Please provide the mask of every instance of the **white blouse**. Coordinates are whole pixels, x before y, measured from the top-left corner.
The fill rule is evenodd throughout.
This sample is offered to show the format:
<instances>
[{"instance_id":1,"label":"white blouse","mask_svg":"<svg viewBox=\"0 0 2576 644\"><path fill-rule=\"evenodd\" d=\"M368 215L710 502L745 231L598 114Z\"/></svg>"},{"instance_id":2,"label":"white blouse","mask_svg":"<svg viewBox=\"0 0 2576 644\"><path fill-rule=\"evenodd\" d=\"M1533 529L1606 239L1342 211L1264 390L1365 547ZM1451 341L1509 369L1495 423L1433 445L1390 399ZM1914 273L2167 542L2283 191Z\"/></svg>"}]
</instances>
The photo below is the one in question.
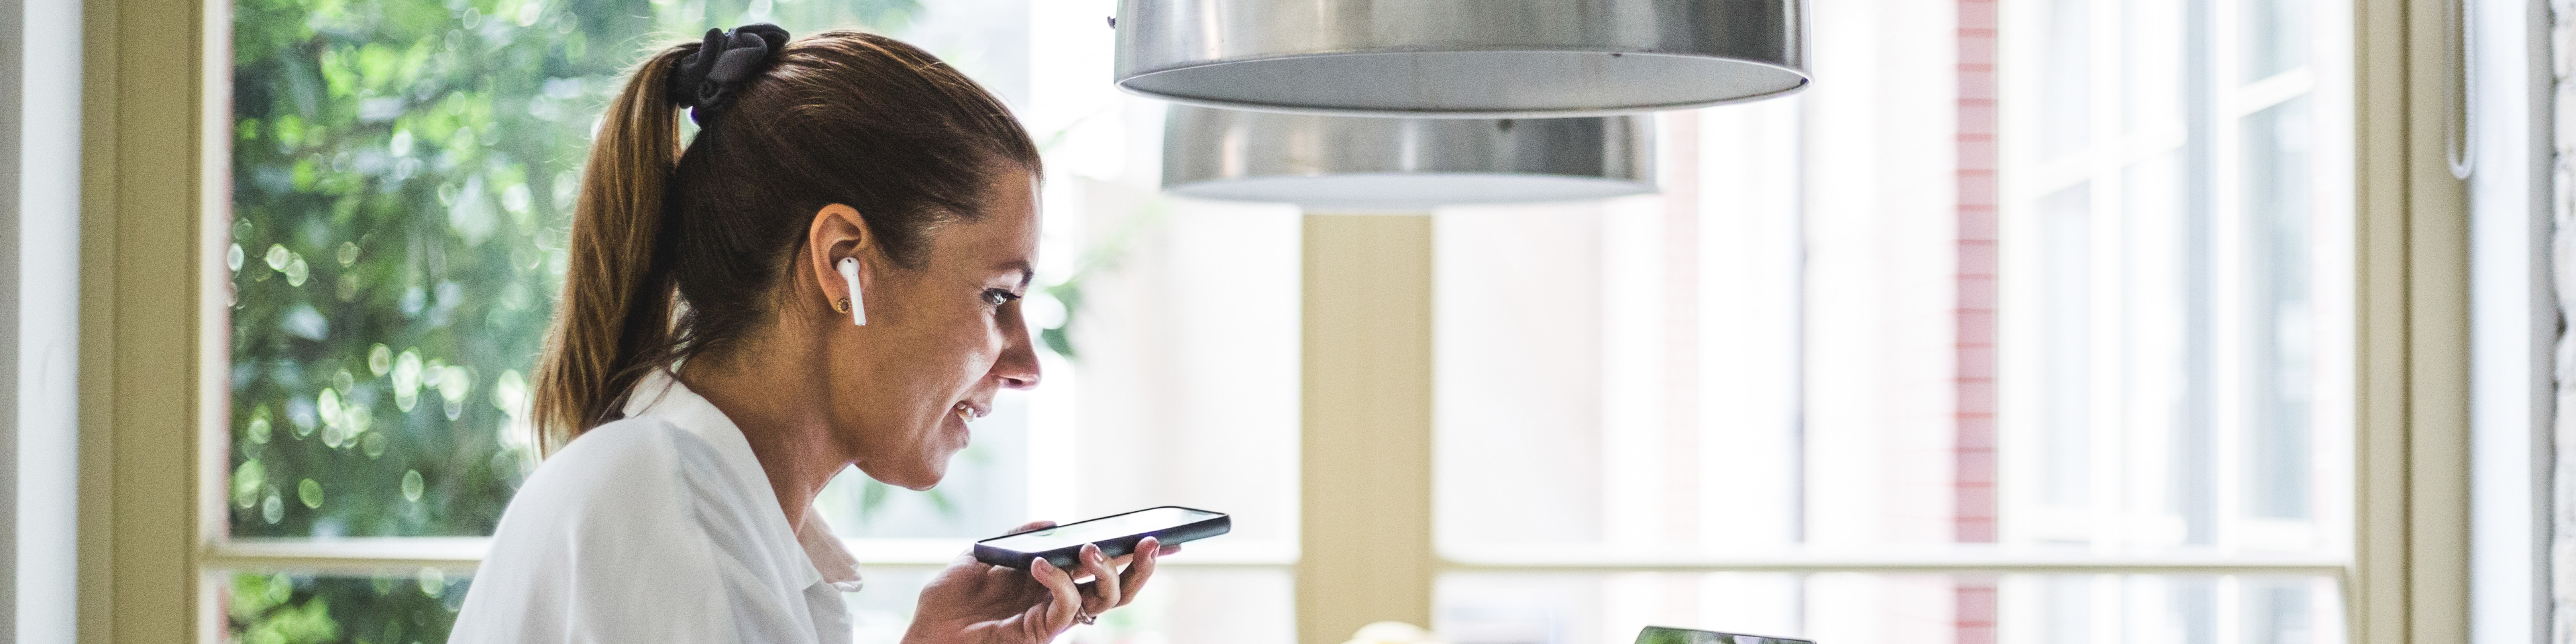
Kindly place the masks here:
<instances>
[{"instance_id":1,"label":"white blouse","mask_svg":"<svg viewBox=\"0 0 2576 644\"><path fill-rule=\"evenodd\" d=\"M499 521L489 553L474 576L449 640L452 644L561 644L604 642L845 644L851 640L851 622L841 597L861 584L854 560L820 517L809 513L801 529L789 527L768 479L739 428L714 406L664 372L640 382L625 408L627 418L589 430L545 462L525 482Z\"/></svg>"}]
</instances>

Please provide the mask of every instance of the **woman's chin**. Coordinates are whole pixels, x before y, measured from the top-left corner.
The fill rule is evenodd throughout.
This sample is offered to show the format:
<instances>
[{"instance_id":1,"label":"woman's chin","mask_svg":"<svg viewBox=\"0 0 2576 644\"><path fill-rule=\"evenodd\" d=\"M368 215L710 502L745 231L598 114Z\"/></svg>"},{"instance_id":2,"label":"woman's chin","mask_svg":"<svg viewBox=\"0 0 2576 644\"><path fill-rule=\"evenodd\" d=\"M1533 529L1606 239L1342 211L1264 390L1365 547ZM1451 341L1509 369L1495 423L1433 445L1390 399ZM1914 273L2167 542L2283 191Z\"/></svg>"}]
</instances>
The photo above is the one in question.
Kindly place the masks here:
<instances>
[{"instance_id":1,"label":"woman's chin","mask_svg":"<svg viewBox=\"0 0 2576 644\"><path fill-rule=\"evenodd\" d=\"M884 484L916 491L927 491L944 480L948 467L948 459L943 456L934 460L929 459L906 462L899 459L878 459L859 463L858 467L867 477Z\"/></svg>"},{"instance_id":2,"label":"woman's chin","mask_svg":"<svg viewBox=\"0 0 2576 644\"><path fill-rule=\"evenodd\" d=\"M878 478L880 482L918 492L927 491L935 487L944 479L944 467L925 471L909 473L901 476Z\"/></svg>"},{"instance_id":3,"label":"woman's chin","mask_svg":"<svg viewBox=\"0 0 2576 644\"><path fill-rule=\"evenodd\" d=\"M961 448L946 446L922 446L927 453L919 454L919 459L910 462L882 459L861 463L859 468L870 477L882 483L915 491L928 491L943 481L953 458Z\"/></svg>"}]
</instances>

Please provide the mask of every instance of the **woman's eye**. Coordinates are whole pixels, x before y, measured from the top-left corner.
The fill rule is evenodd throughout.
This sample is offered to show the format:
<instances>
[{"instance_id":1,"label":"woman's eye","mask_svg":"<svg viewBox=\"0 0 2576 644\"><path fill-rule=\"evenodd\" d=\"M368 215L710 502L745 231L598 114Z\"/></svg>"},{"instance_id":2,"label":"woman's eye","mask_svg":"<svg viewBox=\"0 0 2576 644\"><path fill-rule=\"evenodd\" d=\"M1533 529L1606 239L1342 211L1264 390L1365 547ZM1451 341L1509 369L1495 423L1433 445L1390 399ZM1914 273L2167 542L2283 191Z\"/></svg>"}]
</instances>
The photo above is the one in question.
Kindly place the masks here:
<instances>
[{"instance_id":1,"label":"woman's eye","mask_svg":"<svg viewBox=\"0 0 2576 644\"><path fill-rule=\"evenodd\" d=\"M1014 300L1021 299L1021 295L1002 289L988 289L983 293L983 298L988 305L995 306L1000 306Z\"/></svg>"}]
</instances>

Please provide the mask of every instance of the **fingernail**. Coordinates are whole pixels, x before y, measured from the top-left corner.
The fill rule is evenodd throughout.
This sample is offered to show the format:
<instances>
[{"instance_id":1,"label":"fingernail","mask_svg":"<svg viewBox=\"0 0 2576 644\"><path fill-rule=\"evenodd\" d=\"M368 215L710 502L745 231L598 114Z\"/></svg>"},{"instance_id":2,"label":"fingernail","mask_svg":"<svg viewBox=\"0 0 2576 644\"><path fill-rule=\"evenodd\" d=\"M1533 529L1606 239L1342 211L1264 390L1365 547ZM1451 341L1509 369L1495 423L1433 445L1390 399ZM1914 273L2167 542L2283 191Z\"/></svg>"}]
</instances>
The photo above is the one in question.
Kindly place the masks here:
<instances>
[{"instance_id":1,"label":"fingernail","mask_svg":"<svg viewBox=\"0 0 2576 644\"><path fill-rule=\"evenodd\" d=\"M1086 544L1083 548L1083 554L1086 558L1097 559L1102 556L1101 549L1095 544Z\"/></svg>"},{"instance_id":2,"label":"fingernail","mask_svg":"<svg viewBox=\"0 0 2576 644\"><path fill-rule=\"evenodd\" d=\"M1033 560L1032 570L1037 571L1051 571L1055 569L1052 563L1046 559L1042 558L1037 558Z\"/></svg>"}]
</instances>

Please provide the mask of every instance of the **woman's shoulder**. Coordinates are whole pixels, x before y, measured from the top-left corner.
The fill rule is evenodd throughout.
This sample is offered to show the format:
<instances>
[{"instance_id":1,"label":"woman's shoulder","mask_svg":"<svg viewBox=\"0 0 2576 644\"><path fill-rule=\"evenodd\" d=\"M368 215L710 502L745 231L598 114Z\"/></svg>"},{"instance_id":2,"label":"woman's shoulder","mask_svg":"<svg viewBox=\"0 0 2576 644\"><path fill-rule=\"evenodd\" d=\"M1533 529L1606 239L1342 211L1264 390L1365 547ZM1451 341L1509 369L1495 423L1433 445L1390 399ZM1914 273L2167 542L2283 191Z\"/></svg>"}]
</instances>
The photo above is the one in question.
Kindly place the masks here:
<instances>
[{"instance_id":1,"label":"woman's shoulder","mask_svg":"<svg viewBox=\"0 0 2576 644\"><path fill-rule=\"evenodd\" d=\"M696 495L690 490L700 478L690 470L706 468L712 448L694 434L663 419L646 417L615 421L587 431L541 463L517 491L503 519L506 528L513 518L536 519L552 525L579 521L586 516L610 520L631 519L686 511Z\"/></svg>"},{"instance_id":2,"label":"woman's shoulder","mask_svg":"<svg viewBox=\"0 0 2576 644\"><path fill-rule=\"evenodd\" d=\"M589 429L547 458L530 479L531 484L551 471L589 473L600 470L633 470L630 466L650 462L677 462L687 451L702 447L703 442L690 432L662 418L641 417L618 420Z\"/></svg>"},{"instance_id":3,"label":"woman's shoulder","mask_svg":"<svg viewBox=\"0 0 2576 644\"><path fill-rule=\"evenodd\" d=\"M681 592L672 580L702 578L716 574L715 545L698 523L700 496L684 470L695 452L706 451L702 439L664 420L645 418L614 422L588 431L549 458L522 485L503 514L461 610L454 642L559 642L568 633L582 635L574 641L621 641L588 639L602 629L618 631L642 628L691 630L693 624L715 620L719 602ZM672 641L716 641L720 639L656 632Z\"/></svg>"},{"instance_id":4,"label":"woman's shoulder","mask_svg":"<svg viewBox=\"0 0 2576 644\"><path fill-rule=\"evenodd\" d=\"M662 419L648 417L619 420L588 430L546 458L524 483L517 496L524 497L535 491L562 488L590 489L605 486L613 488L652 483L666 479L675 473L673 469L699 441L684 429Z\"/></svg>"}]
</instances>

